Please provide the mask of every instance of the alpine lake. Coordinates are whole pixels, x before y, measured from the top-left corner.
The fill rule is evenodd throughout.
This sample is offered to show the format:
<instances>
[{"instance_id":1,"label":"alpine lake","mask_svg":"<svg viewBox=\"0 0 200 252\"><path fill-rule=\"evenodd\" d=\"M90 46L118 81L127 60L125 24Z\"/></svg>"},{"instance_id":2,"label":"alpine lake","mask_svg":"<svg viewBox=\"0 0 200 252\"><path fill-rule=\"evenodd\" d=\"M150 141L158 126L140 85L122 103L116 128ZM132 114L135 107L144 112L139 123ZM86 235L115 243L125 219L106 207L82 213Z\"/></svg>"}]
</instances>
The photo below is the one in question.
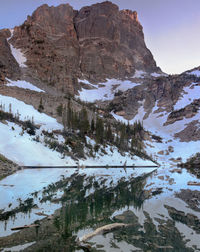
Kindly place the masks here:
<instances>
[{"instance_id":1,"label":"alpine lake","mask_svg":"<svg viewBox=\"0 0 200 252\"><path fill-rule=\"evenodd\" d=\"M110 252L121 251L125 252L138 251L156 251L185 252L200 251L200 193L198 184L200 180L196 175L183 168L171 167L147 168L117 168L53 169L27 169L21 170L7 177L0 181L0 251L60 251L79 252L83 251L102 252L106 251Z\"/></svg>"}]
</instances>

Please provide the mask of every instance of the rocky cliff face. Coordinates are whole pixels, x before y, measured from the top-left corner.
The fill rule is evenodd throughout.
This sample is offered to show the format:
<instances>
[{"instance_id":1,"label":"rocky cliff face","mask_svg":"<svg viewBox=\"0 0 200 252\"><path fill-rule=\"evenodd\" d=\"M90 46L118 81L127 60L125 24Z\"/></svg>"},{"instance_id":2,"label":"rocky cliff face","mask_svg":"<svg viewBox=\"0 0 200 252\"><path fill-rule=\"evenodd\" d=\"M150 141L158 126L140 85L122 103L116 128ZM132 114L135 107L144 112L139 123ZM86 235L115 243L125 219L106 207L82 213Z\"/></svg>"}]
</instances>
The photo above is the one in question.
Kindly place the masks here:
<instances>
[{"instance_id":1,"label":"rocky cliff face","mask_svg":"<svg viewBox=\"0 0 200 252\"><path fill-rule=\"evenodd\" d=\"M136 69L141 69L148 72L153 72L160 71L156 64L150 51L146 47L142 27L138 20L137 13L127 10L119 11L118 7L110 2L105 2L82 8L80 11L75 11L70 5L64 4L57 7L51 7L44 5L40 7L19 27L15 27L13 36L10 41L13 46L22 50L27 58L26 64L31 71L31 75L42 82L63 92L77 93L78 85L77 78L83 78L95 81L97 82L106 78L122 78L133 75Z\"/></svg>"},{"instance_id":2,"label":"rocky cliff face","mask_svg":"<svg viewBox=\"0 0 200 252\"><path fill-rule=\"evenodd\" d=\"M5 77L15 79L19 77L20 75L20 70L19 66L16 61L11 52L10 47L7 41L7 40L10 36L10 31L5 29L0 31L0 83L1 83L5 82Z\"/></svg>"},{"instance_id":3,"label":"rocky cliff face","mask_svg":"<svg viewBox=\"0 0 200 252\"><path fill-rule=\"evenodd\" d=\"M166 124L174 123L175 121L180 120L184 117L188 118L194 116L197 112L199 108L199 99L192 100L187 104L181 108L176 108L176 104L183 96L188 93L183 89L187 87L192 94L194 87L199 87L200 83L200 78L194 75L189 75L184 73L179 75L152 77L144 78L140 80L140 85L134 88L115 96L114 100L110 102L110 106L112 110L117 113L126 115L129 120L133 118L137 113L139 108L142 103L146 113L145 119L148 115L157 105L157 111L161 112L165 112L169 113L168 119Z\"/></svg>"},{"instance_id":4,"label":"rocky cliff face","mask_svg":"<svg viewBox=\"0 0 200 252\"><path fill-rule=\"evenodd\" d=\"M100 79L108 77L123 78L134 74L135 69L142 69L148 71L154 71L158 70L150 52L145 46L142 28L138 20L137 14L138 13L126 10L120 11L117 6L109 2L104 2L104 3L82 8L77 14L75 18L75 27L76 29L80 47L80 68L82 73L89 79Z\"/></svg>"}]
</instances>

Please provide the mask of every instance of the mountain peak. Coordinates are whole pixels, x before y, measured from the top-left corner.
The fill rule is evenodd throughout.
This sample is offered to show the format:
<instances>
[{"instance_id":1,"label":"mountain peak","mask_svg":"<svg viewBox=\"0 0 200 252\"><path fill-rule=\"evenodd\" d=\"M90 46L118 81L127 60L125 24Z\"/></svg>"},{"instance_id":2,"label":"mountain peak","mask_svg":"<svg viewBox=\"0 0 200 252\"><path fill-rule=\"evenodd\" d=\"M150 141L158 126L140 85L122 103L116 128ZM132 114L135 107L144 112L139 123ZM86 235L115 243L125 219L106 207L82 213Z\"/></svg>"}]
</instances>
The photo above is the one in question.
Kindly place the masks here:
<instances>
[{"instance_id":1,"label":"mountain peak","mask_svg":"<svg viewBox=\"0 0 200 252\"><path fill-rule=\"evenodd\" d=\"M15 28L14 34L10 42L17 48L24 52L27 59L26 64L32 75L37 79L53 88L60 90L64 90L73 94L77 92L78 88L78 78L84 78L95 82L102 81L108 78L124 79L133 76L136 70L142 70L148 72L157 72L159 69L156 64L151 53L146 47L144 39L143 29L138 20L137 11L125 10L120 11L118 6L108 1L103 2L84 7L79 11L74 10L69 4L62 4L58 6L49 6L45 4L36 9L21 26Z\"/></svg>"},{"instance_id":2,"label":"mountain peak","mask_svg":"<svg viewBox=\"0 0 200 252\"><path fill-rule=\"evenodd\" d=\"M138 17L138 13L136 11L132 11L128 9L125 9L120 12L123 13L128 16L133 20L139 23Z\"/></svg>"}]
</instances>

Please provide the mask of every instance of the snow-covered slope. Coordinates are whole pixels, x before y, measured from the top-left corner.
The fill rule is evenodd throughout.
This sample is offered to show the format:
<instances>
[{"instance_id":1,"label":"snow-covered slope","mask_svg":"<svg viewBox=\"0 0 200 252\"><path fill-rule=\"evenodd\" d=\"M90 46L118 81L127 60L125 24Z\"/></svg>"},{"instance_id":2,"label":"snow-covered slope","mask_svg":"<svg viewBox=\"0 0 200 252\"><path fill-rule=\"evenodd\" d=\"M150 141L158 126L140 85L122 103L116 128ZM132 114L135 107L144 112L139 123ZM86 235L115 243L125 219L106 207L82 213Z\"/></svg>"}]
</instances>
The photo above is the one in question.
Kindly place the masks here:
<instances>
[{"instance_id":1,"label":"snow-covered slope","mask_svg":"<svg viewBox=\"0 0 200 252\"><path fill-rule=\"evenodd\" d=\"M180 132L186 128L188 124L194 121L199 121L199 130L200 128L200 110L195 116L188 118L185 117L180 120L173 122L175 123L165 125L165 124L170 113L168 112L158 112L157 104L147 118L143 119L146 113L142 103L137 114L132 120L127 120L121 116L111 113L115 119L123 122L127 124L132 124L138 120L142 121L144 128L153 134L162 138L162 143L155 141L151 142L147 141L146 144L146 150L148 154L150 154L161 163L166 164L170 163L178 158L182 158L178 162L182 161L185 162L185 160L198 151L200 144L200 140L187 142L187 143L182 141L178 138L174 137L176 133ZM200 97L199 86L192 89L189 87L184 89L185 93L181 100L178 101L175 107L180 108L184 107L192 102L196 98Z\"/></svg>"},{"instance_id":2,"label":"snow-covered slope","mask_svg":"<svg viewBox=\"0 0 200 252\"><path fill-rule=\"evenodd\" d=\"M0 143L1 141L0 149L0 153L6 156L6 157L20 165L35 166L39 165L48 166L81 165L125 165L123 164L132 165L156 165L148 160L144 160L138 157L131 156L128 152L123 156L116 147L107 146L104 151L106 154L99 151L93 159L88 155L83 159L78 162L73 159L69 156L63 155L55 150L54 151L48 147L45 141L47 138L42 131L52 132L54 130L58 131L54 135L53 140L62 145L65 141L62 135L63 126L56 121L57 120L43 113L38 112L34 107L16 99L11 97L0 95L0 102L2 110L6 112L10 112L20 120L25 121L30 120L40 128L35 130L35 135L32 136L25 131L22 126L12 122L8 122L0 123ZM88 138L89 143L94 146L96 144L95 141ZM88 149L85 149L85 153L87 153Z\"/></svg>"},{"instance_id":3,"label":"snow-covered slope","mask_svg":"<svg viewBox=\"0 0 200 252\"><path fill-rule=\"evenodd\" d=\"M95 158L87 157L84 159L80 159L78 163L69 156L64 156L60 153L56 151L51 150L48 146L45 145L44 138L41 134L41 130L36 131L36 136L31 136L27 133L18 125L13 123L8 122L5 124L0 122L0 143L1 141L0 149L0 153L20 165L33 166L58 166L83 165L125 165L146 166L151 165L149 166L156 165L148 160L144 160L136 156L132 156L128 153L125 153L125 155L120 154L117 148L114 148L110 146L106 146L105 150L107 154L103 154L100 152L97 153ZM39 142L35 140L38 135L41 141ZM54 140L56 141L56 137Z\"/></svg>"},{"instance_id":4,"label":"snow-covered slope","mask_svg":"<svg viewBox=\"0 0 200 252\"><path fill-rule=\"evenodd\" d=\"M187 71L186 73L190 75L194 75L198 77L200 77L200 70L196 69L195 70Z\"/></svg>"},{"instance_id":5,"label":"snow-covered slope","mask_svg":"<svg viewBox=\"0 0 200 252\"><path fill-rule=\"evenodd\" d=\"M114 97L115 93L119 92L117 91L121 91L123 92L136 86L140 85L139 83L135 83L128 80L123 81L115 79L107 79L107 81L105 82L100 83L97 85L95 85L91 83L86 80L80 80L78 81L88 85L90 89L86 88L88 89L82 88L82 89L77 96L77 98L79 98L83 101L89 102L93 102L97 100L105 101L106 100L112 100Z\"/></svg>"},{"instance_id":6,"label":"snow-covered slope","mask_svg":"<svg viewBox=\"0 0 200 252\"><path fill-rule=\"evenodd\" d=\"M181 96L175 105L174 104L174 109L177 110L181 109L190 104L196 99L199 99L200 97L200 86L195 83L191 83L190 86L185 87L182 92L181 95Z\"/></svg>"},{"instance_id":7,"label":"snow-covered slope","mask_svg":"<svg viewBox=\"0 0 200 252\"><path fill-rule=\"evenodd\" d=\"M23 102L12 97L0 95L0 102L1 106L5 112L11 112L12 114L17 116L21 121L29 120L33 121L36 124L42 125L42 129L49 130L62 130L63 128L62 124L57 123L56 119L53 118L43 113L38 112L37 110L33 108L33 106L26 104Z\"/></svg>"}]
</instances>

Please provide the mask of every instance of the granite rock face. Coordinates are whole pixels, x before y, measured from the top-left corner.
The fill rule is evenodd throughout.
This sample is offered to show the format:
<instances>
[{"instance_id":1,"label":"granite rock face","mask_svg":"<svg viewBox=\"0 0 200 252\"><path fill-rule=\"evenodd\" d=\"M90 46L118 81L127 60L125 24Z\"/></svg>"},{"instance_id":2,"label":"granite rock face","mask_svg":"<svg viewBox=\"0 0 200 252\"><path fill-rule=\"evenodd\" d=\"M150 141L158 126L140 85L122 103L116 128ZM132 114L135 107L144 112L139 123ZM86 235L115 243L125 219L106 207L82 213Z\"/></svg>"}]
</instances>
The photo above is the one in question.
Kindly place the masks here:
<instances>
[{"instance_id":1,"label":"granite rock face","mask_svg":"<svg viewBox=\"0 0 200 252\"><path fill-rule=\"evenodd\" d=\"M6 82L5 81L5 77L15 79L19 77L20 75L20 69L18 64L12 54L11 51L10 47L7 41L7 40L10 36L11 35L9 30L5 29L0 31L0 83Z\"/></svg>"},{"instance_id":2,"label":"granite rock face","mask_svg":"<svg viewBox=\"0 0 200 252\"><path fill-rule=\"evenodd\" d=\"M74 78L79 71L79 46L76 33L73 22L75 13L71 6L67 5L61 5L57 7L49 7L47 4L40 7L34 12L32 16L28 16L27 20L19 27L15 27L14 34L10 42L17 48L21 48L27 58L27 65L30 70L31 68L31 74L42 82L57 89L66 90L74 94L76 83Z\"/></svg>"},{"instance_id":3,"label":"granite rock face","mask_svg":"<svg viewBox=\"0 0 200 252\"><path fill-rule=\"evenodd\" d=\"M118 7L110 2L106 2L98 4L82 8L75 18L75 27L76 29L80 47L80 66L81 70L87 78L98 79L109 77L122 78L126 76L133 75L136 69L141 69L147 71L157 71L158 69L152 55L145 45L142 27L138 20L137 13L127 10L119 11Z\"/></svg>"},{"instance_id":4,"label":"granite rock face","mask_svg":"<svg viewBox=\"0 0 200 252\"><path fill-rule=\"evenodd\" d=\"M56 7L50 7L47 5L43 5L36 10L21 26L15 27L13 36L10 41L14 47L21 49L27 58L26 64L31 71L32 76L44 83L58 90L65 92L76 93L79 87L77 78L85 78L96 82L108 78L123 78L133 75L136 69L143 70L147 72L159 72L160 70L157 66L150 51L146 47L142 27L138 20L137 13L127 10L119 11L118 7L110 2L103 2L88 7L84 7L79 11L75 11L69 4L63 4Z\"/></svg>"}]
</instances>

